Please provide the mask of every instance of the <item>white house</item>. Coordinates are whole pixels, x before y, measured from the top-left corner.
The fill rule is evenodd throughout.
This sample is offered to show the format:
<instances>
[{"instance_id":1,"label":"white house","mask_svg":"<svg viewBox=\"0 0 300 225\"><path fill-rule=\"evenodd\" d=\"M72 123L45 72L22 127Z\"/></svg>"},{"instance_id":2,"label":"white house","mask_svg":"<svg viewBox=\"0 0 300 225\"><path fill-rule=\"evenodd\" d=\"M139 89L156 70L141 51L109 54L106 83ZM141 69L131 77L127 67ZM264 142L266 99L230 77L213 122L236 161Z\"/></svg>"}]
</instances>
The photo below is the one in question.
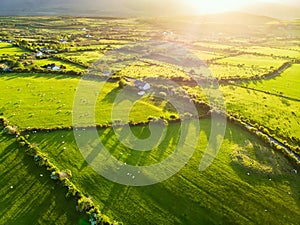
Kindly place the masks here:
<instances>
[{"instance_id":1,"label":"white house","mask_svg":"<svg viewBox=\"0 0 300 225\"><path fill-rule=\"evenodd\" d=\"M151 87L149 83L147 83L142 87L142 91L143 89L145 91L150 89Z\"/></svg>"},{"instance_id":2,"label":"white house","mask_svg":"<svg viewBox=\"0 0 300 225\"><path fill-rule=\"evenodd\" d=\"M36 57L40 57L43 56L43 53L39 51L39 53L38 51L35 55Z\"/></svg>"},{"instance_id":3,"label":"white house","mask_svg":"<svg viewBox=\"0 0 300 225\"><path fill-rule=\"evenodd\" d=\"M54 65L56 66L52 67L52 70L56 71L61 69L59 68L61 67Z\"/></svg>"},{"instance_id":4,"label":"white house","mask_svg":"<svg viewBox=\"0 0 300 225\"><path fill-rule=\"evenodd\" d=\"M139 96L144 96L146 94L145 91L141 91L139 92L138 93Z\"/></svg>"}]
</instances>

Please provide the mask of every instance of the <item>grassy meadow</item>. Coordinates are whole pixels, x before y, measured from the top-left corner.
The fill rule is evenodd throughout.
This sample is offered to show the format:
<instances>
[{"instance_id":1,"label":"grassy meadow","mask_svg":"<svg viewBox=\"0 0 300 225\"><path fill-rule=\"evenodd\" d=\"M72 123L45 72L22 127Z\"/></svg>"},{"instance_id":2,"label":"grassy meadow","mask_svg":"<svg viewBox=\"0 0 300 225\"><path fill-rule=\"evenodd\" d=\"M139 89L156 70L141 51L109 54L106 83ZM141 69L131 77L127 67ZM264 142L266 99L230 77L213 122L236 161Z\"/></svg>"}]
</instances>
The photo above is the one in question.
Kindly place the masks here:
<instances>
[{"instance_id":1,"label":"grassy meadow","mask_svg":"<svg viewBox=\"0 0 300 225\"><path fill-rule=\"evenodd\" d=\"M208 99L223 101L214 97L216 87L222 91L227 113L263 127L259 128L287 145L300 146L300 74L299 21L281 21L276 19L246 14L240 18L250 22L232 24L213 15L206 18L190 17L125 18L99 17L47 16L23 17L0 17L0 116L6 117L10 124L0 132L0 225L56 224L89 225L87 213L76 211L78 194L82 193L113 221L119 221L126 225L156 224L161 225L253 224L297 225L300 220L300 168L292 164L291 158L272 148L256 135L238 125L227 122L224 140L214 162L204 171L199 171L199 164L205 152L212 129L212 120L207 113L208 109L197 104L198 116L207 116L199 121L201 130L197 134L194 124L196 120L192 111L183 101L193 104L195 99L214 106ZM176 152L183 127L177 120L182 110L187 119L187 135L182 150L186 155L194 144L196 149L192 157L178 173L163 182L143 187L118 184L105 178L96 172L87 160L98 162L99 152L90 152L90 158L84 160L73 135L87 135L92 148L98 139L116 160L122 165L150 166L163 161ZM61 171L71 170L70 180L78 189L70 199L65 197L67 190L50 178L50 172L36 164L33 157L26 156L24 147L16 142L14 125L28 141L33 155L41 151L50 162ZM147 140L151 135L151 130L146 123L152 120L158 122L153 124L155 137L161 133L156 131L166 124L165 138L156 146L143 145L144 149L151 146L151 151L140 151L125 144L133 140ZM206 88L210 83L205 66L222 84L211 83L206 97L200 87L189 79L197 72L202 73L200 81ZM88 125L102 125L95 140ZM55 71L43 67L51 64L66 68ZM128 123L133 136L126 133L118 134ZM152 87L142 93L141 88L148 81ZM214 136L212 144L218 143L222 137ZM43 52L42 58L34 55L39 51ZM284 65L292 65L285 69L277 70ZM108 71L112 77L106 81ZM109 126L116 123L121 126Z\"/></svg>"},{"instance_id":2,"label":"grassy meadow","mask_svg":"<svg viewBox=\"0 0 300 225\"><path fill-rule=\"evenodd\" d=\"M215 62L222 64L238 66L239 65L248 67L259 68L265 68L267 69L278 68L288 61L281 59L276 59L271 57L265 56L259 56L244 54L246 55L242 55L231 57L226 58L218 60Z\"/></svg>"},{"instance_id":3,"label":"grassy meadow","mask_svg":"<svg viewBox=\"0 0 300 225\"><path fill-rule=\"evenodd\" d=\"M0 213L1 217L0 224L51 224L68 225L80 224L85 225L87 220L75 210L76 203L75 200L67 199L65 198L66 190L54 181L50 179L50 173L44 169L39 167L35 164L33 159L25 154L24 149L20 148L16 142L14 137L6 135L1 132L0 135L0 157L1 161L0 168Z\"/></svg>"},{"instance_id":4,"label":"grassy meadow","mask_svg":"<svg viewBox=\"0 0 300 225\"><path fill-rule=\"evenodd\" d=\"M292 167L284 157L267 147L255 137L235 125L228 124L223 144L213 164L203 172L199 172L199 162L207 145L207 141L210 131L210 119L201 120L201 129L198 146L192 158L180 172L171 178L161 183L146 187L132 187L120 185L107 180L95 172L84 160L76 145L73 132L68 131L42 132L35 134L30 134L30 141L37 144L50 159L63 170L70 169L73 175L72 181L89 195L103 210L106 214L117 220L122 221L126 224L218 224L222 223L253 224L271 223L278 224L293 224L300 219L299 208L299 194L300 180L298 175L292 172ZM169 124L167 138L159 146L148 153L139 153L121 145L111 129L99 129L99 136L106 148L119 160L131 164L148 165L162 160L170 154L176 145L178 140L172 140L180 128L180 124ZM142 127L131 127L136 135L143 138L145 134ZM87 129L81 132L92 132Z\"/></svg>"},{"instance_id":5,"label":"grassy meadow","mask_svg":"<svg viewBox=\"0 0 300 225\"><path fill-rule=\"evenodd\" d=\"M300 64L293 64L291 67L286 70L279 76L266 80L257 81L248 83L245 84L246 87L253 88L257 90L265 91L273 94L277 94L300 100Z\"/></svg>"},{"instance_id":6,"label":"grassy meadow","mask_svg":"<svg viewBox=\"0 0 300 225\"><path fill-rule=\"evenodd\" d=\"M25 54L30 53L30 52L17 47L13 47L13 45L5 42L0 42L0 56L6 55L13 56L17 56Z\"/></svg>"},{"instance_id":7,"label":"grassy meadow","mask_svg":"<svg viewBox=\"0 0 300 225\"><path fill-rule=\"evenodd\" d=\"M1 111L9 120L13 124L22 129L29 127L34 128L48 128L60 126L67 127L72 125L72 116L73 104L77 86L78 86L80 79L72 76L64 75L38 74L7 74L0 77L0 85L3 95L0 97ZM111 111L114 104L114 100L121 91L118 87L118 83L85 80L83 82L86 87L85 93L81 93L80 103L84 107L93 107L92 103L87 100L92 96L98 95L100 91L96 92L94 87L92 93L90 87L102 86L101 93L97 99L95 110L96 112L96 124L102 124L113 123L112 118ZM165 108L166 101L155 102L148 98L142 98L133 107L129 119L135 122L147 121L149 116L157 117L161 116L169 118L171 114L176 113ZM130 105L127 104L131 95L133 99L137 96L137 91L126 92L128 99L124 99L118 103L119 107L115 107L115 112L120 115L124 112L130 112ZM82 117L90 116L85 114L84 108L81 113ZM147 112L143 111L147 107Z\"/></svg>"},{"instance_id":8,"label":"grassy meadow","mask_svg":"<svg viewBox=\"0 0 300 225\"><path fill-rule=\"evenodd\" d=\"M270 72L270 70L265 68L260 68L244 67L246 66L240 67L229 65L211 64L213 65L209 65L209 68L213 76L220 79L225 78L239 77L240 78L247 78L257 76L261 76Z\"/></svg>"},{"instance_id":9,"label":"grassy meadow","mask_svg":"<svg viewBox=\"0 0 300 225\"><path fill-rule=\"evenodd\" d=\"M299 145L300 126L300 122L299 118L298 113L300 109L300 102L287 99L271 95L258 91L252 90L245 88L234 86L223 86L222 89L228 113L237 114L244 118L249 119L256 122L260 125L269 128L272 134L273 133L279 137L284 140L291 138L295 138L297 141L292 144Z\"/></svg>"}]
</instances>

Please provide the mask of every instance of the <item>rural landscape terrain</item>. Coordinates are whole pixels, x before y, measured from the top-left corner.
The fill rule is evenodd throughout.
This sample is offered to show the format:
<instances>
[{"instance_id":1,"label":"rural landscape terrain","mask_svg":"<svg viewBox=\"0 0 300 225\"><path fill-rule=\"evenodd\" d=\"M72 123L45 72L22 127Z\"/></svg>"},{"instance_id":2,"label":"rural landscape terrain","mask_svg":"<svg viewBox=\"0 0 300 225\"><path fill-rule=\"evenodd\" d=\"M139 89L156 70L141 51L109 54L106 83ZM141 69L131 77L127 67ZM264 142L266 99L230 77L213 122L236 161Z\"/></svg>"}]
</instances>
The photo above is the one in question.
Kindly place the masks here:
<instances>
[{"instance_id":1,"label":"rural landscape terrain","mask_svg":"<svg viewBox=\"0 0 300 225\"><path fill-rule=\"evenodd\" d=\"M53 16L0 16L0 225L59 224L66 225L107 224L168 224L299 224L300 216L300 19L283 19L236 12L196 16L156 17L97 17ZM94 146L97 141L92 138L95 130L103 146L119 164L116 170L125 170L127 165L138 166L149 166L165 160L178 148L185 153L195 146L195 150L188 161L175 175L163 181L144 186L135 185L141 173L128 172L123 176L134 185L126 185L111 180L99 174L91 162L97 158L97 151L83 154L79 144L81 136L90 137L88 145ZM151 131L165 129L164 139L148 151L139 151L123 142L130 139L125 131L127 124L135 139L144 140L155 135ZM208 153L215 158L203 171L199 170L199 164ZM214 155L206 146L220 145ZM223 128L224 132L214 136L216 127ZM184 145L180 137L186 129ZM123 131L122 141L119 135Z\"/></svg>"}]
</instances>

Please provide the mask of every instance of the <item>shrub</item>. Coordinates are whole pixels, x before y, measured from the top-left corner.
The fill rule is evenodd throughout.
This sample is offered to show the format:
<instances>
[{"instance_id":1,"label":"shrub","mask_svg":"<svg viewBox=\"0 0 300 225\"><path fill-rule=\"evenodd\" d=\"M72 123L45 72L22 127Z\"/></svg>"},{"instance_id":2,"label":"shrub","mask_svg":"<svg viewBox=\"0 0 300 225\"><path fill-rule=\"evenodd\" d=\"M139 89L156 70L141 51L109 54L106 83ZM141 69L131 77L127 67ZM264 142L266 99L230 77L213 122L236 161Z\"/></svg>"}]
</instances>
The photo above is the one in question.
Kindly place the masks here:
<instances>
[{"instance_id":1,"label":"shrub","mask_svg":"<svg viewBox=\"0 0 300 225\"><path fill-rule=\"evenodd\" d=\"M128 85L127 81L123 78L122 77L118 83L119 88L123 88L127 85Z\"/></svg>"},{"instance_id":2,"label":"shrub","mask_svg":"<svg viewBox=\"0 0 300 225\"><path fill-rule=\"evenodd\" d=\"M171 116L170 114L170 119L173 120L177 119L177 116L173 114Z\"/></svg>"},{"instance_id":3,"label":"shrub","mask_svg":"<svg viewBox=\"0 0 300 225\"><path fill-rule=\"evenodd\" d=\"M5 118L4 117L0 117L0 127L5 127L9 125L9 121Z\"/></svg>"},{"instance_id":4,"label":"shrub","mask_svg":"<svg viewBox=\"0 0 300 225\"><path fill-rule=\"evenodd\" d=\"M18 131L16 126L13 126L9 125L5 127L4 130L5 133L13 135L18 134Z\"/></svg>"}]
</instances>

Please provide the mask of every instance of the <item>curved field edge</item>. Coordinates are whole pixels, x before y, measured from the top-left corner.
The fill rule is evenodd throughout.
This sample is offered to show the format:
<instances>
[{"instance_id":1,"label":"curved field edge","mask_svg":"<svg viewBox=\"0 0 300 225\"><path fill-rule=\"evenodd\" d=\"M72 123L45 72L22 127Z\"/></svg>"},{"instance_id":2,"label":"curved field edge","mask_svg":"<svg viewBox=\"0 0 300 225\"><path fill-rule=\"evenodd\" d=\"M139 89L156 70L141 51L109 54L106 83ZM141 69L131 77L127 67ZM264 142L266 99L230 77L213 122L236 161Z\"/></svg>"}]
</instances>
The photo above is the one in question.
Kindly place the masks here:
<instances>
[{"instance_id":1,"label":"curved field edge","mask_svg":"<svg viewBox=\"0 0 300 225\"><path fill-rule=\"evenodd\" d=\"M240 84L247 88L252 88L254 89L264 91L273 94L285 96L300 101L300 64L293 64L293 65L283 72L280 75L270 79L263 80L244 83Z\"/></svg>"},{"instance_id":2,"label":"curved field edge","mask_svg":"<svg viewBox=\"0 0 300 225\"><path fill-rule=\"evenodd\" d=\"M299 134L300 122L298 118L297 113L300 108L299 102L293 101L283 98L266 94L261 92L243 88L235 86L221 86L222 90L224 94L227 110L229 113L238 115L243 118L253 121L261 126L265 127L273 134L278 137L282 140L286 140L290 143L294 145L299 145Z\"/></svg>"},{"instance_id":3,"label":"curved field edge","mask_svg":"<svg viewBox=\"0 0 300 225\"><path fill-rule=\"evenodd\" d=\"M86 192L100 207L104 213L128 224L152 223L157 224L209 224L227 223L250 224L272 223L277 224L293 224L300 219L299 208L299 189L300 179L289 162L281 155L268 148L258 139L238 126L228 123L224 142L213 164L202 173L198 171L199 163L207 144L207 139L210 132L210 119L201 120L200 141L196 151L190 162L177 174L171 178L161 183L146 187L129 187L110 182L99 175L86 163L76 146L73 133L69 131L41 132L31 135L30 141L38 144L46 155L62 169L70 169L73 175L72 180L78 187ZM141 162L145 163L162 160L169 155L172 147L176 145L175 139L169 147L164 146L147 155L136 154L120 145L116 137L107 129L99 129L100 138L106 138L106 148L111 150L113 155L122 161ZM178 124L169 124L170 132L178 130ZM139 135L141 126L133 128ZM162 154L157 158L153 157L160 152Z\"/></svg>"}]
</instances>

